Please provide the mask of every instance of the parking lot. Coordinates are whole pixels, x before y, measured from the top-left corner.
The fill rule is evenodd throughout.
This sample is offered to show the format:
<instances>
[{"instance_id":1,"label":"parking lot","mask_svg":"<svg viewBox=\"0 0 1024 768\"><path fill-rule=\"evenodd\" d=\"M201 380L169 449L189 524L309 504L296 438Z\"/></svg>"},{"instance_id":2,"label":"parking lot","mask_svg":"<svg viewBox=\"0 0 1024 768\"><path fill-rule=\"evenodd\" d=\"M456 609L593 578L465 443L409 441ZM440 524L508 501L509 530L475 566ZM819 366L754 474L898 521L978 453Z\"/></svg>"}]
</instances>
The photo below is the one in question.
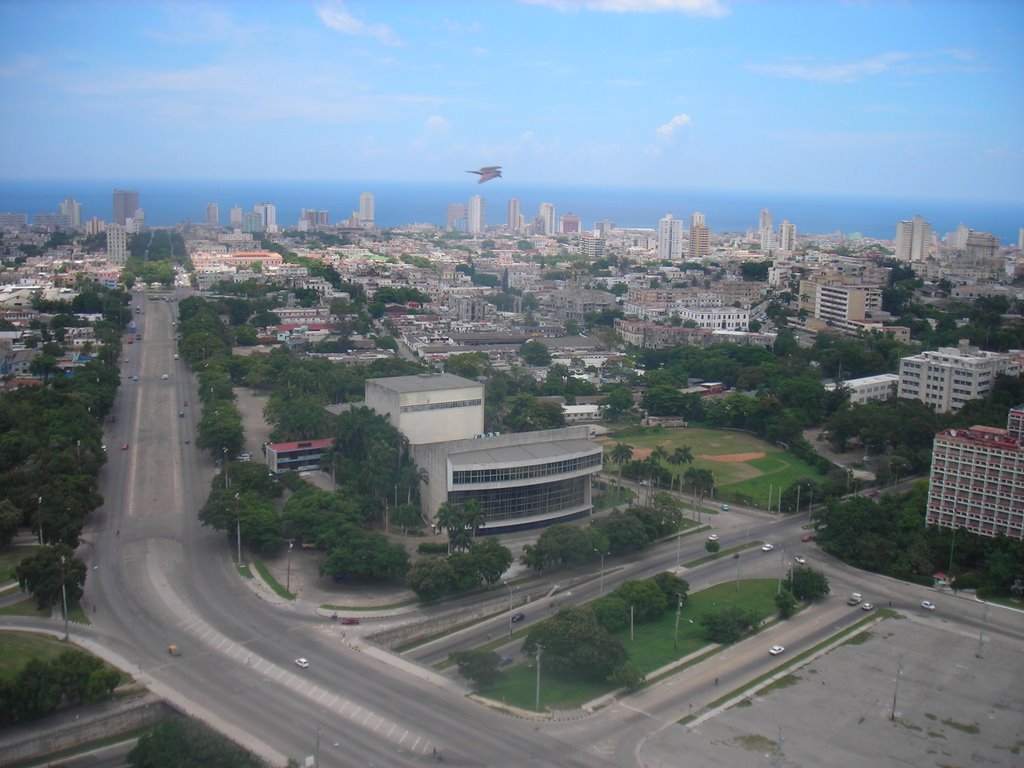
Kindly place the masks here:
<instances>
[{"instance_id":1,"label":"parking lot","mask_svg":"<svg viewBox=\"0 0 1024 768\"><path fill-rule=\"evenodd\" d=\"M669 726L647 742L642 753L645 766L700 768L770 766L781 733L783 765L795 768L930 766L938 768L985 766L1024 767L1024 691L1020 684L1022 644L987 635L979 653L979 637L954 630L938 616L889 619L872 628L863 642L846 643L802 668L774 687L692 729L682 725Z\"/></svg>"}]
</instances>

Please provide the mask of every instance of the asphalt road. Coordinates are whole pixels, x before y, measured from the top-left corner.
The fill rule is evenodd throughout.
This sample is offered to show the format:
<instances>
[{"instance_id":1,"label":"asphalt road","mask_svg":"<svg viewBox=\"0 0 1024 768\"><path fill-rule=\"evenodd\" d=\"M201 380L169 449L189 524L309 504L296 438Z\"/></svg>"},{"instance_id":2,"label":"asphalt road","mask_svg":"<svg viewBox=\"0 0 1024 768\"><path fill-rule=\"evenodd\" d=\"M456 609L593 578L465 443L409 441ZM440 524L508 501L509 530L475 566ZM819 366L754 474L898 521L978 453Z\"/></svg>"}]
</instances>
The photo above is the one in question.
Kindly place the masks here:
<instances>
[{"instance_id":1,"label":"asphalt road","mask_svg":"<svg viewBox=\"0 0 1024 768\"><path fill-rule=\"evenodd\" d=\"M239 577L233 565L234 541L200 526L195 514L207 496L216 468L212 458L194 449L194 430L199 411L193 378L173 355L173 303L135 299L147 312L137 317L144 342L126 346L125 376L138 372L139 382L124 381L106 437L110 457L99 478L105 504L90 516L80 553L90 566L84 601L94 627L72 629L74 639L142 679L157 693L275 763L319 752L320 766L412 766L433 764L436 748L452 766L643 766L644 747L665 726L716 699L727 688L765 673L781 662L767 655L767 646L779 642L792 656L863 616L861 611L845 607L844 594L855 589L873 602L912 610L926 597L937 604L935 613L914 618L930 624L949 622L961 633L983 632L1019 643L1023 633L1019 616L996 610L986 617L979 604L849 569L799 541L803 521L741 510L711 519L723 548L751 543L738 562L742 576L780 576L790 556L798 552L829 576L836 596L676 677L579 720L536 722L505 716L471 702L458 682L433 672L424 664L507 629L506 615L400 658L343 638L340 625L263 598ZM622 581L682 565L704 555L704 534L661 546L631 561L606 560L604 577L596 573L555 600L584 601ZM727 557L682 573L693 590L736 578L737 561ZM523 608L529 624L550 612L542 601ZM760 553L758 539L776 544L775 552ZM183 655L171 658L165 647L177 643ZM302 655L311 665L302 671L292 661ZM51 626L41 621L19 620L23 626Z\"/></svg>"}]
</instances>

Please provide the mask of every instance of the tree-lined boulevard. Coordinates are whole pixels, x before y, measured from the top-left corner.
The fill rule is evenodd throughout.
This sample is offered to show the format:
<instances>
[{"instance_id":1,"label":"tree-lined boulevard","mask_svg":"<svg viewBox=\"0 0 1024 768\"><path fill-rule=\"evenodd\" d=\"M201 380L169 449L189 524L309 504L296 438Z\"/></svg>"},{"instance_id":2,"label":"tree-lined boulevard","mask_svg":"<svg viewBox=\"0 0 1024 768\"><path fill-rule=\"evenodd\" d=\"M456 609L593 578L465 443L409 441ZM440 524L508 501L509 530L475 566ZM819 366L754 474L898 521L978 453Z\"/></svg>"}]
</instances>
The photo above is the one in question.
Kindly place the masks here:
<instances>
[{"instance_id":1,"label":"tree-lined boulevard","mask_svg":"<svg viewBox=\"0 0 1024 768\"><path fill-rule=\"evenodd\" d=\"M533 721L501 714L467 699L461 686L426 666L457 650L480 646L509 628L506 612L398 657L342 635L340 626L295 606L265 599L239 575L224 535L201 526L195 513L204 503L216 466L193 445L198 411L194 381L181 361L174 361L173 302L146 302L146 316L138 318L144 342L133 345L105 442L112 447L128 443L127 451L112 450L99 478L105 504L90 516L78 554L89 566L83 604L93 627L72 626L72 639L145 682L156 693L274 763L318 753L321 766L429 765L437 749L448 763L471 766L641 765L644 739L666 725L683 718L865 617L839 599L856 588L879 606L891 602L914 622L936 622L916 608L925 597L937 604L936 615L962 633L998 635L1019 641L1024 635L1018 615L1002 609L985 614L983 605L848 568L799 541L806 519L734 511L714 522L722 550L748 544L738 563L743 576L779 577L790 554L801 553L832 582L833 597L670 679L582 719ZM550 602L581 604L625 580L650 575L706 556L702 533L654 547L632 560L609 559L591 578L526 606L524 627L551 614ZM737 578L737 561L727 556L681 573L693 591ZM56 628L50 621L4 618L2 625ZM767 646L778 643L788 648L781 662L767 655ZM309 669L299 669L292 661L300 656L310 659ZM775 552L761 553L758 541L775 543ZM171 642L182 648L180 658L166 653Z\"/></svg>"}]
</instances>

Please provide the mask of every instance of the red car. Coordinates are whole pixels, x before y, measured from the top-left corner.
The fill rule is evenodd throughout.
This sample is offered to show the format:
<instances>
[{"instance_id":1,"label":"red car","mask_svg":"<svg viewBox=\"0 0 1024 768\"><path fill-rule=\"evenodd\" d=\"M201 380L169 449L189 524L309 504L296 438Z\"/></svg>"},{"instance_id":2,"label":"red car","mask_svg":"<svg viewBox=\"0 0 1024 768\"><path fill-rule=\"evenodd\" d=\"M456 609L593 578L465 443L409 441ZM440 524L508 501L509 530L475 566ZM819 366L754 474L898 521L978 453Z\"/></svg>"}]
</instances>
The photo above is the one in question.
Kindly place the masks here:
<instances>
[{"instance_id":1,"label":"red car","mask_svg":"<svg viewBox=\"0 0 1024 768\"><path fill-rule=\"evenodd\" d=\"M126 442L121 446L121 450L125 451L128 450L129 446L130 445Z\"/></svg>"},{"instance_id":2,"label":"red car","mask_svg":"<svg viewBox=\"0 0 1024 768\"><path fill-rule=\"evenodd\" d=\"M801 542L808 542L816 540L816 536L811 533L806 533L801 536Z\"/></svg>"},{"instance_id":3,"label":"red car","mask_svg":"<svg viewBox=\"0 0 1024 768\"><path fill-rule=\"evenodd\" d=\"M358 625L361 621L357 618L353 617L344 617L340 620L342 625Z\"/></svg>"}]
</instances>

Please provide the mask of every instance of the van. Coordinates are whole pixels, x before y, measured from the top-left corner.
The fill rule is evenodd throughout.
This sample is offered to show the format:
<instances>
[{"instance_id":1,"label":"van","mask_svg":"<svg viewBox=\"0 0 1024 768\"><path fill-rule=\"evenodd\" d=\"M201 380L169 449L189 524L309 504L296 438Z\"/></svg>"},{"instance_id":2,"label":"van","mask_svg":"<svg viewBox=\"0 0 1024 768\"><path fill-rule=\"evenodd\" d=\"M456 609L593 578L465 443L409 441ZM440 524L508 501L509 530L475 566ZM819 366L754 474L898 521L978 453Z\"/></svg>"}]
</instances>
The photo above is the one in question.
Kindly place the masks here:
<instances>
[{"instance_id":1,"label":"van","mask_svg":"<svg viewBox=\"0 0 1024 768\"><path fill-rule=\"evenodd\" d=\"M857 605L861 603L863 599L862 593L852 593L848 599L847 604L852 606Z\"/></svg>"},{"instance_id":2,"label":"van","mask_svg":"<svg viewBox=\"0 0 1024 768\"><path fill-rule=\"evenodd\" d=\"M174 361L175 360L179 360L179 354L175 353L173 356Z\"/></svg>"}]
</instances>

